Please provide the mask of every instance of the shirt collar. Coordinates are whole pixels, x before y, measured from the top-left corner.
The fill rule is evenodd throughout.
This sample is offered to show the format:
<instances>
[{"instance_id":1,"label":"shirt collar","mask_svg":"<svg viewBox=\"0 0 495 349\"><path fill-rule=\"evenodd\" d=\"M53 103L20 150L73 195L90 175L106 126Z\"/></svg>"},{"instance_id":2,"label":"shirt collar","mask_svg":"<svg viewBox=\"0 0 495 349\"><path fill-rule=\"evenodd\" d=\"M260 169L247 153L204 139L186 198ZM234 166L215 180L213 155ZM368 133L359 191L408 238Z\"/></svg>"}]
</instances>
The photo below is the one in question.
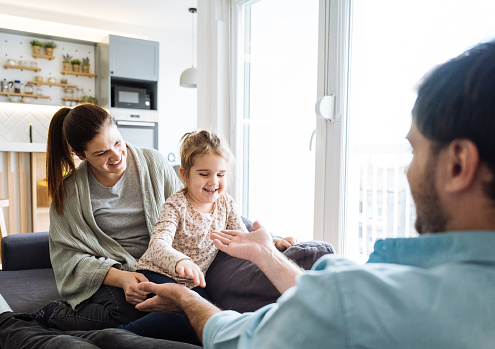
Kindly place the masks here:
<instances>
[{"instance_id":1,"label":"shirt collar","mask_svg":"<svg viewBox=\"0 0 495 349\"><path fill-rule=\"evenodd\" d=\"M392 263L422 267L426 268L446 263L464 262L495 263L495 231L467 231L463 232L453 232L445 233L427 234L414 238L393 238L375 241L374 251L369 258L368 263Z\"/></svg>"}]
</instances>

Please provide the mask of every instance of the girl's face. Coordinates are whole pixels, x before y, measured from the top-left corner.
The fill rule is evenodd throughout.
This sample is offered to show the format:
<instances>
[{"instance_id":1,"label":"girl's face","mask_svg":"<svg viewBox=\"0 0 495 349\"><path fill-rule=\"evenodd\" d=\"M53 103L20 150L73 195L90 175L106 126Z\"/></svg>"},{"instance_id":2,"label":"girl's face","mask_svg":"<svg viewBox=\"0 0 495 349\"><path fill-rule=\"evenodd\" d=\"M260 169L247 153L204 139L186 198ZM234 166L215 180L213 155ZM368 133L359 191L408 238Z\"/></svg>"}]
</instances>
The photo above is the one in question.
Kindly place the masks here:
<instances>
[{"instance_id":1,"label":"girl's face","mask_svg":"<svg viewBox=\"0 0 495 349\"><path fill-rule=\"evenodd\" d=\"M113 186L122 176L126 168L127 148L115 124L108 124L102 128L100 132L88 143L84 154L76 154L82 159L87 158L91 170L96 179L104 186Z\"/></svg>"},{"instance_id":2,"label":"girl's face","mask_svg":"<svg viewBox=\"0 0 495 349\"><path fill-rule=\"evenodd\" d=\"M208 213L211 211L213 204L224 191L227 184L226 176L227 174L227 162L223 157L215 154L208 154L198 157L194 160L194 164L187 175L182 167L180 171L182 177L187 186L187 197L195 209L203 213Z\"/></svg>"}]
</instances>

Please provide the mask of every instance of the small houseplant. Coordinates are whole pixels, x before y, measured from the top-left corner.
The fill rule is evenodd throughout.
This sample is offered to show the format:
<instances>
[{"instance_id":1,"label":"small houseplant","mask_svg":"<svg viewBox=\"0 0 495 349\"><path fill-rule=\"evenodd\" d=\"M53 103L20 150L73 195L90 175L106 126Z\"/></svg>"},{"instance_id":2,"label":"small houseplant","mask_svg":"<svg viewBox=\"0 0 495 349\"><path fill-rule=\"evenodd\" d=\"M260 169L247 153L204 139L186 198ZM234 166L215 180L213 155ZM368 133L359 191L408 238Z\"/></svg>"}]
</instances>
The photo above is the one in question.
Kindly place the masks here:
<instances>
[{"instance_id":1,"label":"small houseplant","mask_svg":"<svg viewBox=\"0 0 495 349\"><path fill-rule=\"evenodd\" d=\"M69 62L72 64L72 71L76 72L80 72L80 68L81 62L79 59L73 59Z\"/></svg>"},{"instance_id":2,"label":"small houseplant","mask_svg":"<svg viewBox=\"0 0 495 349\"><path fill-rule=\"evenodd\" d=\"M41 41L34 39L30 41L30 43L32 47L33 51L33 55L39 55L41 53L41 49L42 45L43 45Z\"/></svg>"},{"instance_id":3,"label":"small houseplant","mask_svg":"<svg viewBox=\"0 0 495 349\"><path fill-rule=\"evenodd\" d=\"M72 56L68 54L64 55L62 55L63 59L62 61L63 65L63 71L71 71L71 62Z\"/></svg>"},{"instance_id":4,"label":"small houseplant","mask_svg":"<svg viewBox=\"0 0 495 349\"><path fill-rule=\"evenodd\" d=\"M89 57L86 57L82 59L82 72L85 73L89 73L90 64L89 63Z\"/></svg>"},{"instance_id":5,"label":"small houseplant","mask_svg":"<svg viewBox=\"0 0 495 349\"><path fill-rule=\"evenodd\" d=\"M87 95L83 95L81 99L81 103L89 103L93 104L98 105L98 99L95 97Z\"/></svg>"},{"instance_id":6,"label":"small houseplant","mask_svg":"<svg viewBox=\"0 0 495 349\"><path fill-rule=\"evenodd\" d=\"M42 45L45 49L45 51L46 55L53 56L53 49L57 47L56 43L52 41L45 41Z\"/></svg>"}]
</instances>

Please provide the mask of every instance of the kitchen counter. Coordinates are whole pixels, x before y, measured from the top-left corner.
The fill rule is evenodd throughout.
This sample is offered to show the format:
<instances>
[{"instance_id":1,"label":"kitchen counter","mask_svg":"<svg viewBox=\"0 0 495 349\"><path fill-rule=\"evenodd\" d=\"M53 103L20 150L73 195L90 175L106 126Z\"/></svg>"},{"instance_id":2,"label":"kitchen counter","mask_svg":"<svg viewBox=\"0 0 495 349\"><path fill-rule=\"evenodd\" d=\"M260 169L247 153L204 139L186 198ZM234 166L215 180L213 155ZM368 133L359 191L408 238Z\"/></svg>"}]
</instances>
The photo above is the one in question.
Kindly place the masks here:
<instances>
[{"instance_id":1,"label":"kitchen counter","mask_svg":"<svg viewBox=\"0 0 495 349\"><path fill-rule=\"evenodd\" d=\"M31 143L3 142L5 143L0 143L0 152L46 152L47 144L45 143Z\"/></svg>"}]
</instances>

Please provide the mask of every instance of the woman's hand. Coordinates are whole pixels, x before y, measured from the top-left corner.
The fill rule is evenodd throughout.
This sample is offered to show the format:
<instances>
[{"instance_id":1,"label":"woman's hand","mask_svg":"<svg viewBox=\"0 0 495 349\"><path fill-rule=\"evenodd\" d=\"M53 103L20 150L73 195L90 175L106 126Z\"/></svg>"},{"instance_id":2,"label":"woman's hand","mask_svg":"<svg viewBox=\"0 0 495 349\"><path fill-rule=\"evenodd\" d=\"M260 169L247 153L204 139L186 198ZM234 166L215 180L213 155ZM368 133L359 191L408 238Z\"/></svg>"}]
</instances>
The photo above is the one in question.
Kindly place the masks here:
<instances>
[{"instance_id":1,"label":"woman's hand","mask_svg":"<svg viewBox=\"0 0 495 349\"><path fill-rule=\"evenodd\" d=\"M125 293L126 298L127 302L135 305L145 300L148 293L143 291L138 288L139 283L143 282L147 282L149 281L143 274L135 272L125 272L124 276L122 280L122 287Z\"/></svg>"},{"instance_id":2,"label":"woman's hand","mask_svg":"<svg viewBox=\"0 0 495 349\"><path fill-rule=\"evenodd\" d=\"M188 259L184 259L177 262L176 267L176 272L180 277L185 278L189 278L193 280L196 286L206 287L205 277L199 266L190 260Z\"/></svg>"},{"instance_id":3,"label":"woman's hand","mask_svg":"<svg viewBox=\"0 0 495 349\"><path fill-rule=\"evenodd\" d=\"M293 245L298 243L298 241L296 238L292 237L286 237L279 240L275 243L275 245L279 251L284 251Z\"/></svg>"},{"instance_id":4,"label":"woman's hand","mask_svg":"<svg viewBox=\"0 0 495 349\"><path fill-rule=\"evenodd\" d=\"M139 289L138 284L142 282L148 282L149 280L141 273L125 271L117 269L113 267L109 269L103 283L105 285L123 288L127 302L135 305L145 300L148 293Z\"/></svg>"}]
</instances>

